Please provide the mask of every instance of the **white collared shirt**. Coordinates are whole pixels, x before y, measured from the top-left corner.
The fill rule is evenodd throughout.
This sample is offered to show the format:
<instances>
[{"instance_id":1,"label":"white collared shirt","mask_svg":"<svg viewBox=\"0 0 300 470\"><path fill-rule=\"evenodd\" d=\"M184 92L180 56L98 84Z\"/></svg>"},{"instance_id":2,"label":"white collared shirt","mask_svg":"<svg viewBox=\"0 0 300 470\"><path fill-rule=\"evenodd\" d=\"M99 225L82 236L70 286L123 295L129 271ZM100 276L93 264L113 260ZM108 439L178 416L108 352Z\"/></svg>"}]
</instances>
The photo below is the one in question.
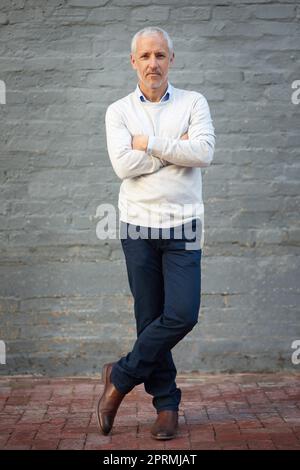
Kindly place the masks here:
<instances>
[{"instance_id":1,"label":"white collared shirt","mask_svg":"<svg viewBox=\"0 0 300 470\"><path fill-rule=\"evenodd\" d=\"M160 102L162 101L166 101L169 99L171 92L171 87L169 82L168 81L168 85L166 90L164 94L160 100ZM137 84L136 90L139 94L140 100L143 102L150 102L152 101L148 100L142 92L139 86L139 84Z\"/></svg>"},{"instance_id":2,"label":"white collared shirt","mask_svg":"<svg viewBox=\"0 0 300 470\"><path fill-rule=\"evenodd\" d=\"M202 232L201 247L204 240L204 207L202 197L202 180L201 167L208 167L213 160L215 141L214 129L207 100L201 93L177 88L169 83L165 94L169 93L168 99L155 102L141 100L141 89L137 86L133 92L108 106L105 117L107 144L108 151L112 166L118 177L123 180L120 189L118 204L121 221L148 227L174 227L190 221L194 218L200 218L202 222ZM132 149L132 139L134 135L149 135L147 152ZM180 137L188 131L189 140L181 140Z\"/></svg>"}]
</instances>

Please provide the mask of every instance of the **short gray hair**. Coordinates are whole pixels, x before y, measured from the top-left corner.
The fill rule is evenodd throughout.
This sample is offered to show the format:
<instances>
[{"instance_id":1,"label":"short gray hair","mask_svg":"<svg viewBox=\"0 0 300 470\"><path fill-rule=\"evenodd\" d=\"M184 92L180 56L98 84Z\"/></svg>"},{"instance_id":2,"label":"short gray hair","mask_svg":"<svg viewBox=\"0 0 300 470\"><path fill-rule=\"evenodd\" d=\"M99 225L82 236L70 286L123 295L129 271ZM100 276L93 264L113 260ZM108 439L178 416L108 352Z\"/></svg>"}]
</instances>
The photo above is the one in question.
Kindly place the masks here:
<instances>
[{"instance_id":1,"label":"short gray hair","mask_svg":"<svg viewBox=\"0 0 300 470\"><path fill-rule=\"evenodd\" d=\"M133 37L131 43L131 51L134 55L136 52L137 38L140 36L150 35L159 33L163 35L167 42L170 56L172 54L174 50L173 46L173 42L169 35L166 31L161 28L157 27L145 27L137 32Z\"/></svg>"}]
</instances>

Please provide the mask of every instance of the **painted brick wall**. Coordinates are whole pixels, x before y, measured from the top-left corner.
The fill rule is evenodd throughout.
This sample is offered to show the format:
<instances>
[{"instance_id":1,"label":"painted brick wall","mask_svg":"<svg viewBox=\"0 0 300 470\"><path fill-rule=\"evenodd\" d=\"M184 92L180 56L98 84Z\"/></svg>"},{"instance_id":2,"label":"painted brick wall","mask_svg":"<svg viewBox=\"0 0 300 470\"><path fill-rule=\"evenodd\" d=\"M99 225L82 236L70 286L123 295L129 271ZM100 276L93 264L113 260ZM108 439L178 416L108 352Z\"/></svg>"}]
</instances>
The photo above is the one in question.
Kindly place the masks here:
<instances>
[{"instance_id":1,"label":"painted brick wall","mask_svg":"<svg viewBox=\"0 0 300 470\"><path fill-rule=\"evenodd\" d=\"M131 349L135 335L133 305L127 279L124 257L119 240L99 240L96 235L97 207L104 203L117 204L120 181L112 170L106 149L103 116L108 104L132 91L136 84L136 76L129 63L130 39L137 30L147 25L164 27L174 39L176 61L169 78L175 86L200 91L208 100L216 131L217 143L213 165L203 170L203 193L205 205L205 242L202 261L202 300L198 325L173 349L177 370L224 371L262 371L300 368L291 362L292 342L300 337L299 304L299 154L300 94L292 101L292 83L300 79L300 8L297 1L159 0L0 0L0 79L6 86L5 103L0 104L0 213L1 273L0 296L1 339L6 345L6 365L0 365L0 373L85 374L99 373L103 361L114 360Z\"/></svg>"}]
</instances>

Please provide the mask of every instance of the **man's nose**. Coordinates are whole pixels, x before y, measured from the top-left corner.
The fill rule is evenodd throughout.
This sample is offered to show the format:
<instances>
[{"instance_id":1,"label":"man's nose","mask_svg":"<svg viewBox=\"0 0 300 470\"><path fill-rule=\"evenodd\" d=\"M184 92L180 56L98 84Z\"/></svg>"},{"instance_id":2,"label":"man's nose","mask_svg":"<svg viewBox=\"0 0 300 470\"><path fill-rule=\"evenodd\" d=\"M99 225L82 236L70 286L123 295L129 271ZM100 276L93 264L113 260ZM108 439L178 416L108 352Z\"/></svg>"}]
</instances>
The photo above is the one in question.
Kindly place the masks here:
<instances>
[{"instance_id":1,"label":"man's nose","mask_svg":"<svg viewBox=\"0 0 300 470\"><path fill-rule=\"evenodd\" d=\"M154 69L158 68L157 67L157 61L156 57L151 57L149 62L149 66Z\"/></svg>"}]
</instances>

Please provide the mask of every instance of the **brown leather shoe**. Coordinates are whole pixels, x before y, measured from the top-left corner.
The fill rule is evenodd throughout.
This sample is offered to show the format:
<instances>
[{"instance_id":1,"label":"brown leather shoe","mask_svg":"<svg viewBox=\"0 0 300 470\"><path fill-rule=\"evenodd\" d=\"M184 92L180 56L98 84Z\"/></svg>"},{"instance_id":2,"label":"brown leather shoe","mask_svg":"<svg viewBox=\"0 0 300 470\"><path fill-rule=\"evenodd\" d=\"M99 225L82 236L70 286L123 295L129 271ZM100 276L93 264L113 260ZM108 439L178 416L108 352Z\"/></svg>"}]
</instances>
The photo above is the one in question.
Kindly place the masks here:
<instances>
[{"instance_id":1,"label":"brown leather shoe","mask_svg":"<svg viewBox=\"0 0 300 470\"><path fill-rule=\"evenodd\" d=\"M163 410L159 412L158 411L158 415L154 424L151 429L151 434L155 439L162 440L172 439L176 436L178 427L178 411L170 410Z\"/></svg>"},{"instance_id":2,"label":"brown leather shoe","mask_svg":"<svg viewBox=\"0 0 300 470\"><path fill-rule=\"evenodd\" d=\"M99 399L97 406L97 417L100 430L106 436L110 431L113 425L114 419L120 404L126 394L120 393L114 385L110 380L111 371L114 363L108 363L103 366L102 373L102 380L105 386L104 391L102 395Z\"/></svg>"}]
</instances>

